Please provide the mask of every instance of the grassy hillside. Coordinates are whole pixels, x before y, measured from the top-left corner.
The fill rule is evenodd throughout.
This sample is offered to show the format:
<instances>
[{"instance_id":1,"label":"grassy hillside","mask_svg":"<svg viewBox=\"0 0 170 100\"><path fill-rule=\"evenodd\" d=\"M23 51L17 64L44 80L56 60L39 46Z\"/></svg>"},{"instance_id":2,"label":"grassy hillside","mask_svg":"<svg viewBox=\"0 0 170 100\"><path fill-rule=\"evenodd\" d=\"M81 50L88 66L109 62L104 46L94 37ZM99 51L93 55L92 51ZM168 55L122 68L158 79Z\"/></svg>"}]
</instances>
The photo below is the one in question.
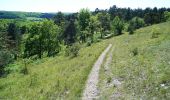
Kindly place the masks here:
<instances>
[{"instance_id":1,"label":"grassy hillside","mask_svg":"<svg viewBox=\"0 0 170 100\"><path fill-rule=\"evenodd\" d=\"M16 100L21 99L40 99L44 100L49 99L80 99L82 92L84 88L87 77L95 61L103 50L107 47L109 43L112 43L114 48L113 52L113 59L109 67L112 74L108 75L105 74L105 69L101 67L99 88L101 91L101 99L109 99L116 93L120 95L119 99L140 99L138 98L147 99L169 99L170 97L170 61L170 38L169 34L170 32L169 25L170 27L170 22L166 22L168 23L164 23L139 29L132 36L126 33L122 35L97 43L92 44L92 46L88 47L82 47L79 53L79 56L72 59L67 57L62 56L58 56L49 58L44 58L41 60L37 60L32 62L27 65L28 70L28 74L24 75L20 73L15 72L10 74L6 77L0 79L0 99L12 99ZM121 87L117 88L117 85L108 85L113 84L111 80L116 79L121 82ZM18 67L23 67L24 65L22 61L19 61ZM157 32L153 35L153 29Z\"/></svg>"},{"instance_id":2,"label":"grassy hillside","mask_svg":"<svg viewBox=\"0 0 170 100\"><path fill-rule=\"evenodd\" d=\"M156 100L160 100L164 99L169 100L170 98L170 27L170 22L160 24L151 26L137 30L133 35L125 34L114 38L113 42L114 46L112 62L109 66L111 73L110 75L105 74L105 70L103 66L100 73L100 82L99 84L101 92L101 100L105 99L107 100L112 98L121 99L129 99L127 100L137 99L142 98L140 99L149 100L153 99ZM120 87L115 84L115 80L117 80L121 83ZM155 29L155 33L153 33L153 29Z\"/></svg>"},{"instance_id":3,"label":"grassy hillside","mask_svg":"<svg viewBox=\"0 0 170 100\"><path fill-rule=\"evenodd\" d=\"M36 99L41 99L45 100L50 99L70 99L74 100L76 99L80 99L82 91L85 85L85 82L90 71L93 65L93 64L100 54L108 45L111 40L112 39L108 40L105 40L101 42L97 43L94 43L92 46L88 47L84 47L80 49L79 56L72 59L67 57L62 56L58 56L53 58L45 58L41 60L34 61L34 63L29 63L31 64L27 65L28 71L28 75L25 75L17 73L13 73L4 78L0 78L0 99L11 99L15 100L22 99L27 99L31 100ZM25 65L20 61L18 65L21 65L18 67L21 67Z\"/></svg>"}]
</instances>

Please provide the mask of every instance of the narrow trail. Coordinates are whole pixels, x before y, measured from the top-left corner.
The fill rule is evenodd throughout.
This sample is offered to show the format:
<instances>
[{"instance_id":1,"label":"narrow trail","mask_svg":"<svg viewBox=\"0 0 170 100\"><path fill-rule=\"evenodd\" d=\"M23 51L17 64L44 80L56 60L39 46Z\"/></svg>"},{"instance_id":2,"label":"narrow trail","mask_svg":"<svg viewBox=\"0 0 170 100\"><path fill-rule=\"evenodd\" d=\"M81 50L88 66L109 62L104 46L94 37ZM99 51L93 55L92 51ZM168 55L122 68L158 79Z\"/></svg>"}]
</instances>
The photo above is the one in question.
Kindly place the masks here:
<instances>
[{"instance_id":1,"label":"narrow trail","mask_svg":"<svg viewBox=\"0 0 170 100\"><path fill-rule=\"evenodd\" d=\"M121 92L118 90L121 88L121 84L122 84L120 80L113 75L110 66L112 66L114 65L111 65L113 60L113 54L115 47L112 47L112 48L108 54L108 57L107 55L106 60L103 67L104 71L103 75L104 73L105 75L104 74L105 78L105 79L101 81L103 83L101 87L100 88L99 100L104 96L107 96L107 99L112 100L116 100L120 99L118 98L122 96ZM108 89L112 88L113 87L115 88L113 92L110 93L107 92L111 90ZM108 81L108 80L106 79L111 78L109 82ZM105 95L106 93L107 95ZM108 95L109 93L110 95Z\"/></svg>"},{"instance_id":2,"label":"narrow trail","mask_svg":"<svg viewBox=\"0 0 170 100\"><path fill-rule=\"evenodd\" d=\"M85 90L84 89L82 100L92 100L96 98L97 98L98 92L97 86L99 79L99 71L102 64L105 58L107 53L110 49L112 46L112 44L109 44L109 45L102 53L99 57L97 61L95 63L89 75L86 85Z\"/></svg>"}]
</instances>

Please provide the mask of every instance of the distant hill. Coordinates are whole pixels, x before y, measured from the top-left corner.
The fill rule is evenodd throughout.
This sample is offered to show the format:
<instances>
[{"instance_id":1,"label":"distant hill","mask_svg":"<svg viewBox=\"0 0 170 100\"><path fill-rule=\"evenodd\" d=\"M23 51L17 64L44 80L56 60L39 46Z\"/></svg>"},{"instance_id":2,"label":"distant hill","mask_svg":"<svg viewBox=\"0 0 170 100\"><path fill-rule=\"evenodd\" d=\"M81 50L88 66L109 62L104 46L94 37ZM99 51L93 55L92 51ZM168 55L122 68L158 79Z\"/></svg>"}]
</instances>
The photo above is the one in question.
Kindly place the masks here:
<instances>
[{"instance_id":1,"label":"distant hill","mask_svg":"<svg viewBox=\"0 0 170 100\"><path fill-rule=\"evenodd\" d=\"M52 18L57 14L55 13L46 13L32 12L26 12L12 11L0 11L0 19L24 19L28 17L43 18ZM63 13L67 15L71 13Z\"/></svg>"}]
</instances>

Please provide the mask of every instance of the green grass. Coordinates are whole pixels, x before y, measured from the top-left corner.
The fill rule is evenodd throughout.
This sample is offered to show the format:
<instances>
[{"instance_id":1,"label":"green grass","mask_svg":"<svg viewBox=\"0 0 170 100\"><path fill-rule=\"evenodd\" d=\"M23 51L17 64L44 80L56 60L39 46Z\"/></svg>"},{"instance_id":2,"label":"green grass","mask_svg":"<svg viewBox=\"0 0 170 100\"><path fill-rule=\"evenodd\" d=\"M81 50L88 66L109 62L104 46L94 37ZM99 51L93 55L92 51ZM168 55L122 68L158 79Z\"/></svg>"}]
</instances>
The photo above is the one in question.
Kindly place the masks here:
<instances>
[{"instance_id":1,"label":"green grass","mask_svg":"<svg viewBox=\"0 0 170 100\"><path fill-rule=\"evenodd\" d=\"M136 99L153 100L151 99L158 100L163 100L161 99L169 100L170 98L170 27L170 22L166 22L166 23L159 24L139 29L133 35L125 34L114 38L113 43L115 49L113 52L113 58L111 66L110 64L110 69L112 73L111 79L112 78L120 79L120 80L122 84L118 91L121 95L118 99ZM104 72L104 68L102 67L100 74L100 81L99 85L102 92L103 93L101 97L103 99L109 99L116 91L116 87L112 86L108 89L104 88L103 89L104 81L108 79L108 75L107 77ZM154 38L153 39L153 34L152 30L153 28L157 28L159 32L158 36Z\"/></svg>"},{"instance_id":2,"label":"green grass","mask_svg":"<svg viewBox=\"0 0 170 100\"><path fill-rule=\"evenodd\" d=\"M100 42L92 44L92 46L87 47L83 47L81 48L78 56L72 59L68 57L61 56L57 56L53 58L43 58L45 59L35 61L27 65L28 73L29 74L25 75L15 72L10 74L6 77L4 78L0 78L0 99L11 99L16 100L20 99L25 100L25 99L32 100L40 99L44 100L51 99L71 99L69 100L81 99L82 92L85 86L86 81L89 73L95 61L103 50L107 47L111 39L109 40L104 40ZM25 65L21 64L20 64L21 67Z\"/></svg>"},{"instance_id":3,"label":"green grass","mask_svg":"<svg viewBox=\"0 0 170 100\"><path fill-rule=\"evenodd\" d=\"M84 47L80 49L79 56L72 59L68 57L60 56L49 58L44 58L40 60L33 61L33 62L27 65L28 71L27 76L17 72L14 72L3 78L0 78L0 99L15 99L13 100L24 99L28 100L37 99L45 100L48 99L67 99L72 100L81 99L82 92L84 88L87 77L94 63L102 51L107 47L109 43L112 43L115 48L113 52L113 59L110 68L112 75L109 76L105 74L104 68L102 66L100 73L100 78L99 89L102 89L101 99L108 99L112 96L116 89L116 87L112 86L106 89L102 87L104 87L104 80L112 82L112 78L121 79L122 86L118 89L121 94L120 99L139 99L139 98L148 100L153 99L170 99L170 36L170 32L169 25L170 27L170 22L164 23L139 29L132 36L126 33L120 36L115 37L101 42L95 43L88 47ZM159 35L153 38L153 28L159 28ZM22 61L18 61L15 66L18 67L23 67Z\"/></svg>"}]
</instances>

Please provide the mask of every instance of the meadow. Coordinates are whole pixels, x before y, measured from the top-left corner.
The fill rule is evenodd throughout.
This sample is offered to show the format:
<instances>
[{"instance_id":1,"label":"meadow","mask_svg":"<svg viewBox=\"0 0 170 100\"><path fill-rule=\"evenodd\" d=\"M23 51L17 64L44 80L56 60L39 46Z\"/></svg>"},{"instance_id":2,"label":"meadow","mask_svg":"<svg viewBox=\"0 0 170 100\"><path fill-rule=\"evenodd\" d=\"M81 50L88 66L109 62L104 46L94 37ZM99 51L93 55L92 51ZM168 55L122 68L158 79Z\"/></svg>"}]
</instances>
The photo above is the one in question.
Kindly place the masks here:
<instances>
[{"instance_id":1,"label":"meadow","mask_svg":"<svg viewBox=\"0 0 170 100\"><path fill-rule=\"evenodd\" d=\"M99 90L101 91L100 95L100 99L104 99L107 100L113 98L117 95L116 99L127 99L125 100L137 99L142 98L140 99L149 100L153 99L158 100L166 100L170 99L170 86L169 88L170 82L170 47L170 38L169 34L170 32L169 25L170 27L170 22L165 22L167 23L163 23L147 27L142 28L135 31L133 35L128 35L130 34L126 33L120 36L114 38L112 42L114 45L114 49L112 53L113 57L111 63L109 67L111 74L109 75L105 73L104 63L102 69L101 67L100 75ZM120 87L115 84L115 80L117 80L121 83Z\"/></svg>"}]
</instances>

